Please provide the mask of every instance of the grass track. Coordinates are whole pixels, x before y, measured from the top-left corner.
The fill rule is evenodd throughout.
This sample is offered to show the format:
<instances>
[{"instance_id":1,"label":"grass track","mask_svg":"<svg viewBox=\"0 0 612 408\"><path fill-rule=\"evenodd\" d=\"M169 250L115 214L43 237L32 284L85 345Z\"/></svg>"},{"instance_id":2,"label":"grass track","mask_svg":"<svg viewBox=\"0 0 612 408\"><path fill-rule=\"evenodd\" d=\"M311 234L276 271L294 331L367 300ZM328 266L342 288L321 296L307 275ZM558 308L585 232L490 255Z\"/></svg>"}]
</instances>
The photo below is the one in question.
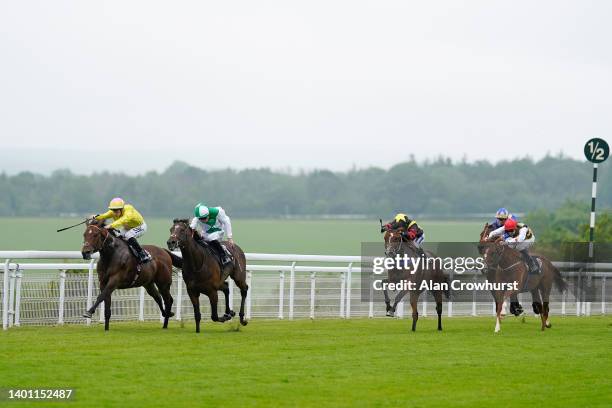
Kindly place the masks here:
<instances>
[{"instance_id":1,"label":"grass track","mask_svg":"<svg viewBox=\"0 0 612 408\"><path fill-rule=\"evenodd\" d=\"M525 324L514 318L505 318L501 334L493 335L493 318L445 318L445 332L436 332L434 318L420 318L417 333L410 333L408 320L378 319L273 321L257 320L236 332L237 322L214 324L207 320L200 335L194 333L193 322L186 322L183 328L174 320L166 332L153 323L112 323L111 332L105 333L101 326L23 327L0 333L0 387L71 387L76 389L76 396L70 407L115 406L402 406L427 407L443 406L488 407L524 406L569 407L612 407L612 317L578 318L553 316L553 329L541 333L538 320L530 316ZM59 406L53 403L0 403L9 406Z\"/></svg>"}]
</instances>

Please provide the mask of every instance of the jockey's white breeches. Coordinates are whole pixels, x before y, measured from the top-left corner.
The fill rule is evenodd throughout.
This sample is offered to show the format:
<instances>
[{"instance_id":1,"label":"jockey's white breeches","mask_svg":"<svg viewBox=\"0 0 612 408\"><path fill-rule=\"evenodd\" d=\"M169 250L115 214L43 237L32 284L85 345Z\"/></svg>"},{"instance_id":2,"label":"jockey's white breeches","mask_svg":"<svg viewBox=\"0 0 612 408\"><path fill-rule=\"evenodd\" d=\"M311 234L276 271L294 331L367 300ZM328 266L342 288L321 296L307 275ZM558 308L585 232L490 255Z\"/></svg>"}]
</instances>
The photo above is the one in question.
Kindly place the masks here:
<instances>
[{"instance_id":1,"label":"jockey's white breeches","mask_svg":"<svg viewBox=\"0 0 612 408\"><path fill-rule=\"evenodd\" d=\"M122 236L127 240L131 238L138 238L142 236L147 230L147 226L146 223L141 224L141 225L128 230L127 230L123 228L120 230Z\"/></svg>"},{"instance_id":2,"label":"jockey's white breeches","mask_svg":"<svg viewBox=\"0 0 612 408\"><path fill-rule=\"evenodd\" d=\"M204 231L203 238L206 241L212 241L216 240L218 241L222 241L224 237L224 232L225 231L221 230L209 234L205 232Z\"/></svg>"},{"instance_id":3,"label":"jockey's white breeches","mask_svg":"<svg viewBox=\"0 0 612 408\"><path fill-rule=\"evenodd\" d=\"M515 249L519 251L528 250L535 242L535 236L532 236L532 237L523 241L519 242L509 242L507 243L510 247Z\"/></svg>"}]
</instances>

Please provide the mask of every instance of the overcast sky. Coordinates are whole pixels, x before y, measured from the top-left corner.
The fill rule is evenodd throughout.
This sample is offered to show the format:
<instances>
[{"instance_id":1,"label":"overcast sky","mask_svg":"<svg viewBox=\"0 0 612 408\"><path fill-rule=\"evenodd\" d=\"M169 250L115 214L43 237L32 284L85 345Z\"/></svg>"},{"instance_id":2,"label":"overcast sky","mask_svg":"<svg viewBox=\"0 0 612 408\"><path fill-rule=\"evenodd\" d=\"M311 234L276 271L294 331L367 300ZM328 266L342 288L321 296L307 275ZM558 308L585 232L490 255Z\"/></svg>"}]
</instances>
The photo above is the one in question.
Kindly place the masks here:
<instances>
[{"instance_id":1,"label":"overcast sky","mask_svg":"<svg viewBox=\"0 0 612 408\"><path fill-rule=\"evenodd\" d=\"M374 165L386 167L414 155L422 159L442 155L460 158L498 160L527 155L537 159L550 152L581 158L585 139L596 136L612 139L612 1L329 1L226 1L166 2L140 1L69 2L57 1L4 1L0 3L0 136L1 140L0 169L12 173L26 169L44 171L65 166L79 172L109 169L131 172L161 171L177 158L205 168L235 167L326 168L337 170Z\"/></svg>"}]
</instances>

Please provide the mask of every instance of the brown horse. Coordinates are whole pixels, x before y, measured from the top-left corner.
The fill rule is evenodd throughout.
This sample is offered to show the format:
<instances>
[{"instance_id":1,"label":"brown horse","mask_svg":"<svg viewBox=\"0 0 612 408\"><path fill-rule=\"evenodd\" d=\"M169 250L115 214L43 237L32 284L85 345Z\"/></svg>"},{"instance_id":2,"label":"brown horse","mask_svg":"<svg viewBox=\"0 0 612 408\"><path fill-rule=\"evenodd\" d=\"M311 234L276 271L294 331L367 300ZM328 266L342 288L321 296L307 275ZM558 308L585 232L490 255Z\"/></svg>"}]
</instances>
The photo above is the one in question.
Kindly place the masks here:
<instances>
[{"instance_id":1,"label":"brown horse","mask_svg":"<svg viewBox=\"0 0 612 408\"><path fill-rule=\"evenodd\" d=\"M523 309L518 299L518 294L515 293L510 296L510 312L518 317L523 313ZM542 309L537 306L541 306L541 300L538 290L532 293L532 306L534 313L539 315ZM487 238L490 232L494 230L493 226L487 223L485 223L483 230L480 234L480 243L487 242ZM485 272L488 282L493 282L495 278L495 270L491 268L487 268ZM479 247L479 251L481 255L484 253L484 247ZM493 297L495 300L495 295L494 291L491 291Z\"/></svg>"},{"instance_id":2,"label":"brown horse","mask_svg":"<svg viewBox=\"0 0 612 408\"><path fill-rule=\"evenodd\" d=\"M424 290L420 290L420 285L424 281L440 284L449 285L448 278L435 264L431 268L425 267L421 263L413 275L410 270L404 268L400 269L393 268L388 271L388 279L383 280L383 283L397 283L401 281L413 282L417 290L401 290L395 297L392 306L386 287L384 288L384 292L387 316L394 316L398 303L409 291L410 295L410 303L412 311L412 331L415 331L418 318L418 309L417 305L419 296ZM403 256L405 254L412 258L420 258L421 254L417 247L402 234L402 229L396 230L387 230L384 235L385 245L385 254L389 257L393 258L397 255ZM431 290L436 302L436 310L438 317L438 324L437 329L442 330L441 318L442 312L442 296L444 293L448 299L450 295L448 290L444 291L440 290ZM424 252L425 256L433 257L434 255L428 252Z\"/></svg>"},{"instance_id":3,"label":"brown horse","mask_svg":"<svg viewBox=\"0 0 612 408\"><path fill-rule=\"evenodd\" d=\"M246 258L241 248L237 245L227 245L235 261L222 271L212 248L199 245L194 238L194 230L190 229L188 219L175 219L170 230L171 235L167 242L167 246L171 251L180 248L183 260L183 278L194 309L194 316L196 324L196 332L200 333L200 324L201 316L199 300L200 293L208 296L211 307L211 319L216 322L223 322L232 318L235 314L229 307L229 289L226 280L228 273L240 289L241 297L241 305L239 315L241 325L246 326L248 322L244 317L244 309L248 288L246 281ZM219 289L224 292L226 310L224 316L219 317L217 311L218 293Z\"/></svg>"},{"instance_id":4,"label":"brown horse","mask_svg":"<svg viewBox=\"0 0 612 408\"><path fill-rule=\"evenodd\" d=\"M173 301L170 291L172 280L172 266L181 267L181 259L167 250L155 246L147 245L142 246L152 255L152 260L141 266L138 273L138 262L125 241L115 235L116 231L103 228L104 221L93 221L88 224L84 233L84 243L81 251L84 259L90 259L92 254L96 252L100 253L97 269L100 289L100 293L91 308L84 313L82 317L91 318L99 304L104 301L105 330L109 330L109 323L111 315L111 294L116 289L123 289L143 286L151 297L155 300L164 318L163 329L167 328L169 318L175 314L171 312Z\"/></svg>"},{"instance_id":5,"label":"brown horse","mask_svg":"<svg viewBox=\"0 0 612 408\"><path fill-rule=\"evenodd\" d=\"M482 251L485 262L490 271L494 271L494 283L517 283L517 290L498 290L493 292L496 304L496 320L495 333L499 332L501 328L501 315L504 299L520 292L530 291L534 297L534 310L540 310L541 330L552 327L549 321L549 296L554 282L560 292L566 290L566 284L557 268L547 259L541 256L536 257L541 265L541 272L537 275L529 275L527 266L518 250L514 249L497 239L492 242L482 243L478 246ZM535 299L542 299L541 303Z\"/></svg>"}]
</instances>

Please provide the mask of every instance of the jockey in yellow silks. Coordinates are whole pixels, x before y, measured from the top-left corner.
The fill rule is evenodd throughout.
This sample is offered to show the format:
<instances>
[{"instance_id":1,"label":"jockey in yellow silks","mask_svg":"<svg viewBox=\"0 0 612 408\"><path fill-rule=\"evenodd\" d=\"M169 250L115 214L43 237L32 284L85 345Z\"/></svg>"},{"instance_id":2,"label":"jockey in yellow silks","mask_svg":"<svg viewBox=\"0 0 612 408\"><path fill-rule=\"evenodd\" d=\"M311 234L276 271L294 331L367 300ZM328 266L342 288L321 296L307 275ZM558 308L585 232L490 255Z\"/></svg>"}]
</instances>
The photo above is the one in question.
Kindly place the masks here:
<instances>
[{"instance_id":1,"label":"jockey in yellow silks","mask_svg":"<svg viewBox=\"0 0 612 408\"><path fill-rule=\"evenodd\" d=\"M120 234L135 251L138 257L140 263L145 263L151 260L151 255L144 251L136 239L142 236L147 230L147 226L142 215L130 204L126 204L123 199L116 197L110 201L107 212L103 214L94 216L93 219L102 220L112 218L113 222L105 226L106 229L112 228L118 230Z\"/></svg>"}]
</instances>

